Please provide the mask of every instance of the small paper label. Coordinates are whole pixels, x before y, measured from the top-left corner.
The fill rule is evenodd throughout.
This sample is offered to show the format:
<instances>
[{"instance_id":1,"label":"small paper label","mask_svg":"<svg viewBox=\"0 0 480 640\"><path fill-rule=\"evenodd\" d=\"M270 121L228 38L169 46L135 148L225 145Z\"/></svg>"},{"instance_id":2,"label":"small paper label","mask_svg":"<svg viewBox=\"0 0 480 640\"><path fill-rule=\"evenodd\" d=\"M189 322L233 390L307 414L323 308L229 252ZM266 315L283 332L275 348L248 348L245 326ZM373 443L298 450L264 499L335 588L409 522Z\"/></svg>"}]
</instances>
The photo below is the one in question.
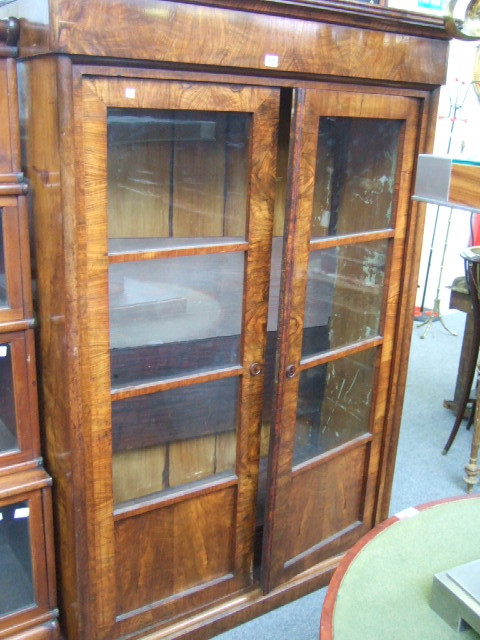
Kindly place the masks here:
<instances>
[{"instance_id":1,"label":"small paper label","mask_svg":"<svg viewBox=\"0 0 480 640\"><path fill-rule=\"evenodd\" d=\"M129 99L135 99L136 95L136 89L131 87L125 89L125 97Z\"/></svg>"},{"instance_id":2,"label":"small paper label","mask_svg":"<svg viewBox=\"0 0 480 640\"><path fill-rule=\"evenodd\" d=\"M272 54L266 54L265 56L264 63L266 67L271 67L275 68L279 66L279 59L278 55Z\"/></svg>"},{"instance_id":3,"label":"small paper label","mask_svg":"<svg viewBox=\"0 0 480 640\"><path fill-rule=\"evenodd\" d=\"M419 512L416 508L412 507L400 511L394 516L399 519L404 519L412 517L418 514Z\"/></svg>"},{"instance_id":4,"label":"small paper label","mask_svg":"<svg viewBox=\"0 0 480 640\"><path fill-rule=\"evenodd\" d=\"M8 347L5 345L0 345L0 357L6 357L8 352Z\"/></svg>"}]
</instances>

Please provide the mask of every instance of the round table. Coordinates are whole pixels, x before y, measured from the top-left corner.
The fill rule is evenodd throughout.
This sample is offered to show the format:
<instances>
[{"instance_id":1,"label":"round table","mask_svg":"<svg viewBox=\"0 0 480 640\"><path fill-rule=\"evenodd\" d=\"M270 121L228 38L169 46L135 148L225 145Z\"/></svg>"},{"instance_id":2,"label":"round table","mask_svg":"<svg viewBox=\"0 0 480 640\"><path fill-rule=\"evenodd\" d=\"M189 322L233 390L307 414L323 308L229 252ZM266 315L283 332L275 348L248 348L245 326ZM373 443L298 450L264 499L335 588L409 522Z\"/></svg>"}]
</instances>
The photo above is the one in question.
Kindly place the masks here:
<instances>
[{"instance_id":1,"label":"round table","mask_svg":"<svg viewBox=\"0 0 480 640\"><path fill-rule=\"evenodd\" d=\"M480 558L480 495L448 499L405 510L383 522L357 542L342 560L333 577L328 589L322 613L320 640L465 640L478 640L478 636L473 630L457 633L428 605L434 574Z\"/></svg>"}]
</instances>

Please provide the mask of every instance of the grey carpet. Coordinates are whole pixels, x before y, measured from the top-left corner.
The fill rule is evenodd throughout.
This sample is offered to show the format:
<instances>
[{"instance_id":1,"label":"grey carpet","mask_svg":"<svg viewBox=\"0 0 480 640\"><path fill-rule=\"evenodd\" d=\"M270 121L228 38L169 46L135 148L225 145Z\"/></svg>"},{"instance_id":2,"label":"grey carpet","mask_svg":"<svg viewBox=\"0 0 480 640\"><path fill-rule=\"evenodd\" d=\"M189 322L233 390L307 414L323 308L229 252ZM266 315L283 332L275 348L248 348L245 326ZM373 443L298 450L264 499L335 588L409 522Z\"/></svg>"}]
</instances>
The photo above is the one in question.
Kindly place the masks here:
<instances>
[{"instance_id":1,"label":"grey carpet","mask_svg":"<svg viewBox=\"0 0 480 640\"><path fill-rule=\"evenodd\" d=\"M443 400L453 398L465 319L465 313L455 312L444 316L447 326L460 334L456 338L447 333L438 322L433 323L426 337L422 339L423 330L414 322L406 392L392 495L390 513L394 514L405 508L446 497L464 494L463 469L468 460L472 435L463 424L448 455L442 456L441 451L453 425L454 418L453 413L443 407ZM326 592L325 588L217 636L215 640L318 640L321 610Z\"/></svg>"}]
</instances>

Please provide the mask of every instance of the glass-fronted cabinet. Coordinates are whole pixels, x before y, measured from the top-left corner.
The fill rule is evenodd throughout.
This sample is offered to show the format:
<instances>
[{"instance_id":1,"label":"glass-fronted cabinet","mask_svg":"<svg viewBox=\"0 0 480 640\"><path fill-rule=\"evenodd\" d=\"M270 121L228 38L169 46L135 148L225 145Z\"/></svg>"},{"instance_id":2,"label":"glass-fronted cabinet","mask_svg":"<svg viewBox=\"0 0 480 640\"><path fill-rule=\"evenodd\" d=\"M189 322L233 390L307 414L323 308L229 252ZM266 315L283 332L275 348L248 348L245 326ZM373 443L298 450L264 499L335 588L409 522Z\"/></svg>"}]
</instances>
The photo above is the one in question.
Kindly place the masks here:
<instances>
[{"instance_id":1,"label":"glass-fronted cabinet","mask_svg":"<svg viewBox=\"0 0 480 640\"><path fill-rule=\"evenodd\" d=\"M163 619L237 592L260 579L265 591L345 548L371 527L378 476L399 289L397 269L403 253L417 114L416 100L394 96L299 89L291 92L259 87L93 77L82 80L82 131L85 184L85 328L91 361L89 398L92 414L93 483L97 533L109 549L102 557L104 591L103 624L124 634L151 620L155 609Z\"/></svg>"},{"instance_id":2,"label":"glass-fronted cabinet","mask_svg":"<svg viewBox=\"0 0 480 640\"><path fill-rule=\"evenodd\" d=\"M24 124L24 164L32 195L38 303L40 377L46 465L54 480L63 634L75 640L113 640L117 638L206 638L328 583L339 555L387 514L400 416L422 221L410 199L415 157L427 147L447 49L440 22L359 2L237 2L233 0L116 0L115 20L102 2L41 0L40 14L19 5L24 31L20 77Z\"/></svg>"}]
</instances>

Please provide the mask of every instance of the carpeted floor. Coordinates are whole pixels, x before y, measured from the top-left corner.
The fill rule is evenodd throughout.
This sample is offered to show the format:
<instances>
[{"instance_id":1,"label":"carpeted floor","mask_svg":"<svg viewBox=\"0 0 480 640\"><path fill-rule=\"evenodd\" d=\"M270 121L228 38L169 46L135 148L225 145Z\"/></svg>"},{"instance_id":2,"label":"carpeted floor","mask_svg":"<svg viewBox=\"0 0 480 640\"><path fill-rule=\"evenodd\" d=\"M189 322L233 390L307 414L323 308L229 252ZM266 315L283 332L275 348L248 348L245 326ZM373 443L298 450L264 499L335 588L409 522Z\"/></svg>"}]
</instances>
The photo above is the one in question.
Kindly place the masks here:
<instances>
[{"instance_id":1,"label":"carpeted floor","mask_svg":"<svg viewBox=\"0 0 480 640\"><path fill-rule=\"evenodd\" d=\"M442 406L444 400L453 398L465 319L465 314L457 311L444 316L447 326L460 334L455 337L447 333L438 322L434 322L425 339L420 338L423 332L418 323L414 323L406 392L396 467L394 478L390 513L393 514L408 507L443 498L464 494L463 469L469 457L471 434L463 425L448 455L441 455L441 451L453 425L454 415ZM325 588L220 635L216 636L216 640L318 640L321 609L326 592Z\"/></svg>"}]
</instances>

